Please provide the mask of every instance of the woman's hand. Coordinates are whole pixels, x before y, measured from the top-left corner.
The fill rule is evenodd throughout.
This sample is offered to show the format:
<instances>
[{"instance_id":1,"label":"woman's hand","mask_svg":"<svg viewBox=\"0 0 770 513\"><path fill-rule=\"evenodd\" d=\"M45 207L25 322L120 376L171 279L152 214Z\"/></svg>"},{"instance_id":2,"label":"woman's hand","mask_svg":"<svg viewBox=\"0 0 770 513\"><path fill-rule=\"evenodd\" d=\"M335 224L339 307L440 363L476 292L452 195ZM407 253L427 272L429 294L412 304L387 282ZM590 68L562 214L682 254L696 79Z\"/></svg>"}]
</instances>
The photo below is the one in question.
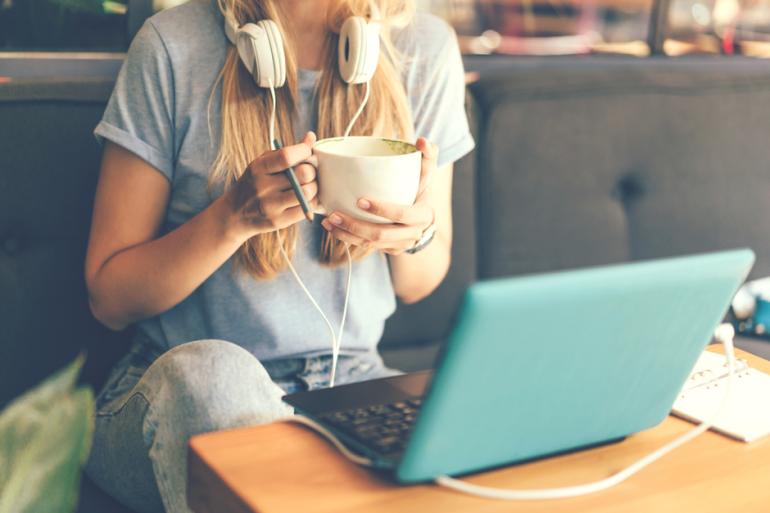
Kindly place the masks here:
<instances>
[{"instance_id":1,"label":"woman's hand","mask_svg":"<svg viewBox=\"0 0 770 513\"><path fill-rule=\"evenodd\" d=\"M374 248L392 255L398 255L411 248L421 239L425 231L435 220L435 211L427 200L431 192L430 184L431 178L436 167L437 147L421 137L416 144L422 155L421 177L416 202L410 206L399 205L366 198L359 199L358 207L367 212L391 220L391 224L378 224L358 219L340 212L332 212L321 224L338 239L352 245Z\"/></svg>"},{"instance_id":2,"label":"woman's hand","mask_svg":"<svg viewBox=\"0 0 770 513\"><path fill-rule=\"evenodd\" d=\"M308 164L297 164L310 157L317 136L309 131L301 143L278 150L265 152L250 163L246 170L233 187L227 191L227 203L230 207L231 227L247 238L257 234L287 227L305 219L304 214L287 178L283 172L286 168L296 165L295 173L304 195L313 210L317 207L317 196L318 190L315 168Z\"/></svg>"}]
</instances>

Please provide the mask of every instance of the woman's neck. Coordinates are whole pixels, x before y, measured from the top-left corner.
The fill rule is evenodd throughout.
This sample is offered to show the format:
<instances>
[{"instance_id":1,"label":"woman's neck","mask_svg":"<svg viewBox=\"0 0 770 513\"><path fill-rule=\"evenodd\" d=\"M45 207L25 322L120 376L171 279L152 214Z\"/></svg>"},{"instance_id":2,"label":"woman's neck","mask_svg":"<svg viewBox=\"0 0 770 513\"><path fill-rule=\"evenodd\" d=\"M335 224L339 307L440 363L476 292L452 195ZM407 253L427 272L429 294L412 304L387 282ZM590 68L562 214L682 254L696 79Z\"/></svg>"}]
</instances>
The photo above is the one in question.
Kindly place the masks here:
<instances>
[{"instance_id":1,"label":"woman's neck","mask_svg":"<svg viewBox=\"0 0 770 513\"><path fill-rule=\"evenodd\" d=\"M329 0L281 0L280 5L284 15L284 24L291 33L286 35L292 38L297 55L297 62L299 67L305 69L320 69L324 61L324 49L326 38L326 14Z\"/></svg>"}]
</instances>

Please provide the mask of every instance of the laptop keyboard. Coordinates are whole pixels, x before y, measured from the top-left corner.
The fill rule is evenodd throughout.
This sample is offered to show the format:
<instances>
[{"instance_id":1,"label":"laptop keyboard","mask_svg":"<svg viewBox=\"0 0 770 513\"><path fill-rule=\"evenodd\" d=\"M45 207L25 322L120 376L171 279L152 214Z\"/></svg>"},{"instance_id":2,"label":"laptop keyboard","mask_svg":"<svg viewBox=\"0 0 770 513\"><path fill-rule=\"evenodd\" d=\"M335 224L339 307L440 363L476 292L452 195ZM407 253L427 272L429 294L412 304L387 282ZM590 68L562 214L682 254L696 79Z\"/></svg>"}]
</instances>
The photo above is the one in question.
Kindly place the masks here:
<instances>
[{"instance_id":1,"label":"laptop keyboard","mask_svg":"<svg viewBox=\"0 0 770 513\"><path fill-rule=\"evenodd\" d=\"M403 452L423 400L418 398L387 404L377 405L335 412L317 416L320 420L353 438L378 453L385 455L390 455Z\"/></svg>"}]
</instances>

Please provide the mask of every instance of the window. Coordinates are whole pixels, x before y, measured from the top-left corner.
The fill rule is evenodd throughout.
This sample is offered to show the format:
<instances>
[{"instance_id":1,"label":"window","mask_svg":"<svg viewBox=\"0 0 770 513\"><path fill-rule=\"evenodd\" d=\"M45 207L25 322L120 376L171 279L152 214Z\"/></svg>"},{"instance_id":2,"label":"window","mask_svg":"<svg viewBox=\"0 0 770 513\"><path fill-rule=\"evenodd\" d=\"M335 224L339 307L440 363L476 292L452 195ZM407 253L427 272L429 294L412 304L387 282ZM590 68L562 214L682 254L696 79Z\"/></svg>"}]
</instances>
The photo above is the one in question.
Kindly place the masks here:
<instances>
[{"instance_id":1,"label":"window","mask_svg":"<svg viewBox=\"0 0 770 513\"><path fill-rule=\"evenodd\" d=\"M570 54L603 51L621 51L627 53L647 53L646 42L653 4L653 0L422 0L421 7L426 8L444 17L454 25L460 36L463 50L467 53L542 54Z\"/></svg>"},{"instance_id":2,"label":"window","mask_svg":"<svg viewBox=\"0 0 770 513\"><path fill-rule=\"evenodd\" d=\"M742 54L763 57L770 57L770 0L672 0L668 11L667 28L667 35L664 45L665 52L670 55L678 55L692 53L725 54Z\"/></svg>"},{"instance_id":3,"label":"window","mask_svg":"<svg viewBox=\"0 0 770 513\"><path fill-rule=\"evenodd\" d=\"M84 51L107 52L122 52L126 50L132 37L147 17L157 10L179 4L185 0L0 0L0 51L49 51L80 52Z\"/></svg>"},{"instance_id":4,"label":"window","mask_svg":"<svg viewBox=\"0 0 770 513\"><path fill-rule=\"evenodd\" d=\"M770 0L416 0L419 8L432 11L448 20L458 31L463 52L473 54L493 53L521 55L538 54L624 53L645 56L651 52L672 55L699 54L739 54L770 57ZM0 52L17 51L70 51L121 52L126 50L131 38L146 17L158 10L180 4L186 0L0 0Z\"/></svg>"},{"instance_id":5,"label":"window","mask_svg":"<svg viewBox=\"0 0 770 513\"><path fill-rule=\"evenodd\" d=\"M670 55L703 54L739 54L770 57L770 0L419 0L420 7L437 13L454 25L460 36L463 49L466 53L535 54L623 53L646 55L652 52Z\"/></svg>"}]
</instances>

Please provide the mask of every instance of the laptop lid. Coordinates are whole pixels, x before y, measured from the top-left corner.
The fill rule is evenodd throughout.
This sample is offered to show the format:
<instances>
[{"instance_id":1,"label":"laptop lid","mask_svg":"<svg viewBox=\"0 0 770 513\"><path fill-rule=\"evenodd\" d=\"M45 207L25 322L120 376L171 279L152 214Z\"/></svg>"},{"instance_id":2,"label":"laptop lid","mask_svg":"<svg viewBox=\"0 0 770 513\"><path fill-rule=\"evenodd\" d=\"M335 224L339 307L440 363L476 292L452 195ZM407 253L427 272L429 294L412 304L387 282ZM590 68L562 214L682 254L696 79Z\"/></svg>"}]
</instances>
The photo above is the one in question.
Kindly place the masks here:
<instances>
[{"instance_id":1,"label":"laptop lid","mask_svg":"<svg viewBox=\"0 0 770 513\"><path fill-rule=\"evenodd\" d=\"M401 482L425 481L441 474L456 475L621 438L660 423L665 418L697 358L708 342L754 262L754 253L749 249L482 282L468 288L455 326L438 365L407 448L395 474Z\"/></svg>"}]
</instances>

